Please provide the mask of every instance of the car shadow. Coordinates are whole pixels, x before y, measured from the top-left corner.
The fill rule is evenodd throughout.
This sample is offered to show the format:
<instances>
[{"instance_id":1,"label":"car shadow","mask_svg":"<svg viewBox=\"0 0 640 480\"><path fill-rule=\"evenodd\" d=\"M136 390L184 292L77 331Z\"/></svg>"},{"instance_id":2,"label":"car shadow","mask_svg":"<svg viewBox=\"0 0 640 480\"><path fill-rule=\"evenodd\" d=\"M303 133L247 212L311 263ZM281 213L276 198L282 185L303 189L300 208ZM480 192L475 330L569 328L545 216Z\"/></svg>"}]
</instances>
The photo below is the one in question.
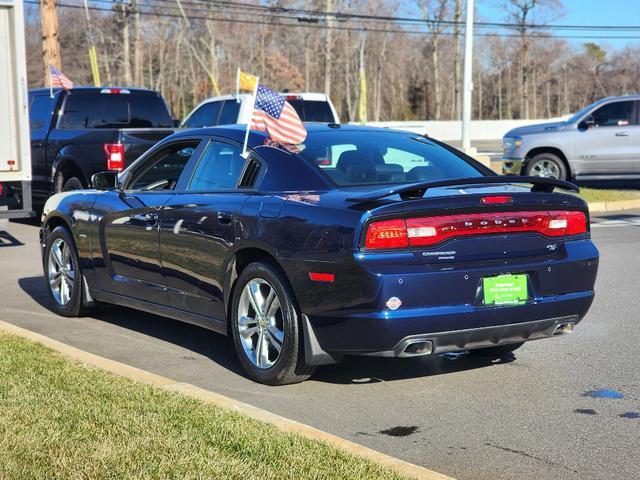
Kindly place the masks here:
<instances>
[{"instance_id":1,"label":"car shadow","mask_svg":"<svg viewBox=\"0 0 640 480\"><path fill-rule=\"evenodd\" d=\"M329 365L318 367L311 380L325 383L349 385L374 383L432 376L459 372L509 363L516 359L514 354L510 353L498 358L458 354L430 357L402 358L386 358L362 356L346 356L340 364ZM160 316L124 307L103 304L91 317L91 318L168 342L207 357L228 370L245 378L249 378L243 370L234 350L232 343L228 337L203 328ZM44 279L39 276L19 279L20 288L40 305L50 310L51 306Z\"/></svg>"},{"instance_id":2,"label":"car shadow","mask_svg":"<svg viewBox=\"0 0 640 480\"><path fill-rule=\"evenodd\" d=\"M6 231L0 231L0 248L6 247L17 246L21 246L25 244Z\"/></svg>"},{"instance_id":3,"label":"car shadow","mask_svg":"<svg viewBox=\"0 0 640 480\"><path fill-rule=\"evenodd\" d=\"M91 316L91 318L167 342L207 357L228 370L244 377L248 378L237 359L232 343L227 336L197 326L129 308L112 305L102 305ZM51 310L51 304L46 289L45 280L41 277L29 277L19 279L19 287L41 306Z\"/></svg>"}]
</instances>

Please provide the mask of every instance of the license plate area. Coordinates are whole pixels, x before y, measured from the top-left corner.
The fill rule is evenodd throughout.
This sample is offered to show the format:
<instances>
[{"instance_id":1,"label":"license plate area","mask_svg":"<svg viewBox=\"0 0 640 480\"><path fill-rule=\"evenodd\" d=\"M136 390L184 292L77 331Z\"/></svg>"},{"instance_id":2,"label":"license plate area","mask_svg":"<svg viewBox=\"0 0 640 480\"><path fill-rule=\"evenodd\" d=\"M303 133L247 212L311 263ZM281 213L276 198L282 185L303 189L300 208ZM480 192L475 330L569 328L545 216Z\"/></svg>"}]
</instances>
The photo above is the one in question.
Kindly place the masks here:
<instances>
[{"instance_id":1,"label":"license plate area","mask_svg":"<svg viewBox=\"0 0 640 480\"><path fill-rule=\"evenodd\" d=\"M527 302L529 298L529 283L527 274L501 274L501 275L486 277L482 278L482 304L489 306L510 306L521 305Z\"/></svg>"}]
</instances>

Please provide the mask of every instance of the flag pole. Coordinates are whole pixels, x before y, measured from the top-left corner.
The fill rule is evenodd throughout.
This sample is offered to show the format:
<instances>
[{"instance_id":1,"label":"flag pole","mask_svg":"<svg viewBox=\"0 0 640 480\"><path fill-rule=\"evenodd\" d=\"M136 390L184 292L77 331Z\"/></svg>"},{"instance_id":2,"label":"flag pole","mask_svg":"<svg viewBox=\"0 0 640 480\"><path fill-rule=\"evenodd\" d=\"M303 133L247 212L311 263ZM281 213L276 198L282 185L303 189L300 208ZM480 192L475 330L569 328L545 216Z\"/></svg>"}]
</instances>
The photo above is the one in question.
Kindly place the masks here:
<instances>
[{"instance_id":1,"label":"flag pole","mask_svg":"<svg viewBox=\"0 0 640 480\"><path fill-rule=\"evenodd\" d=\"M249 134L251 125L251 120L253 116L255 109L255 105L257 94L258 87L259 83L259 77L255 77L255 83L253 91L251 104L252 106L251 112L251 116L248 121L247 124L244 141L242 153L242 157L246 159L248 155L247 149L248 145Z\"/></svg>"},{"instance_id":2,"label":"flag pole","mask_svg":"<svg viewBox=\"0 0 640 480\"><path fill-rule=\"evenodd\" d=\"M49 62L48 67L49 80L50 94L50 98L53 98L52 80L51 69L51 65Z\"/></svg>"}]
</instances>

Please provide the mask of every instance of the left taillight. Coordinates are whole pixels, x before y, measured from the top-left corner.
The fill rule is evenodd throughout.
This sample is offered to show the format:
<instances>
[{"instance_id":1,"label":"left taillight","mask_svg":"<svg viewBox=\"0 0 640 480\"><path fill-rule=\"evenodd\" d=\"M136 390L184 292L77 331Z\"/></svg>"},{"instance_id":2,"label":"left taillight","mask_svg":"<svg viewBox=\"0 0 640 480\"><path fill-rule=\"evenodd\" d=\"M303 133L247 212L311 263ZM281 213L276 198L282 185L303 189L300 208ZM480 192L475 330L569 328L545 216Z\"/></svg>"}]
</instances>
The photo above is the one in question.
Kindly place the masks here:
<instances>
[{"instance_id":1,"label":"left taillight","mask_svg":"<svg viewBox=\"0 0 640 480\"><path fill-rule=\"evenodd\" d=\"M124 171L124 145L120 143L116 144L104 144L104 149L106 154L107 160L107 170L118 171Z\"/></svg>"},{"instance_id":2,"label":"left taillight","mask_svg":"<svg viewBox=\"0 0 640 480\"><path fill-rule=\"evenodd\" d=\"M574 236L587 233L587 222L585 213L577 211L537 211L535 212L491 212L485 213L411 218L376 221L370 223L367 229L365 243L365 249L389 249L432 246L449 239L458 237L529 232L536 232L548 237Z\"/></svg>"}]
</instances>

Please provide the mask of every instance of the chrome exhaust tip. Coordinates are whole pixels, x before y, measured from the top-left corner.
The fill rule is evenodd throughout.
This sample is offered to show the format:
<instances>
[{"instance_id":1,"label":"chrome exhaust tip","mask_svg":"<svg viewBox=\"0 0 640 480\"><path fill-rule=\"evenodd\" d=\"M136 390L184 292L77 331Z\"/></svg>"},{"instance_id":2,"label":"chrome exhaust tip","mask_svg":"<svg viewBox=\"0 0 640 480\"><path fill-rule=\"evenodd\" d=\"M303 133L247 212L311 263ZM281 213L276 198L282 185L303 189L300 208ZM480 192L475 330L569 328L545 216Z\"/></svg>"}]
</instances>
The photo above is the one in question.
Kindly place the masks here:
<instances>
[{"instance_id":1,"label":"chrome exhaust tip","mask_svg":"<svg viewBox=\"0 0 640 480\"><path fill-rule=\"evenodd\" d=\"M561 335L568 334L572 332L575 326L575 322L564 322L566 323L561 323L556 326L553 332L553 335L556 336Z\"/></svg>"},{"instance_id":2,"label":"chrome exhaust tip","mask_svg":"<svg viewBox=\"0 0 640 480\"><path fill-rule=\"evenodd\" d=\"M433 352L433 345L432 341L428 340L416 340L408 342L400 355L404 357L413 356L428 355Z\"/></svg>"}]
</instances>

